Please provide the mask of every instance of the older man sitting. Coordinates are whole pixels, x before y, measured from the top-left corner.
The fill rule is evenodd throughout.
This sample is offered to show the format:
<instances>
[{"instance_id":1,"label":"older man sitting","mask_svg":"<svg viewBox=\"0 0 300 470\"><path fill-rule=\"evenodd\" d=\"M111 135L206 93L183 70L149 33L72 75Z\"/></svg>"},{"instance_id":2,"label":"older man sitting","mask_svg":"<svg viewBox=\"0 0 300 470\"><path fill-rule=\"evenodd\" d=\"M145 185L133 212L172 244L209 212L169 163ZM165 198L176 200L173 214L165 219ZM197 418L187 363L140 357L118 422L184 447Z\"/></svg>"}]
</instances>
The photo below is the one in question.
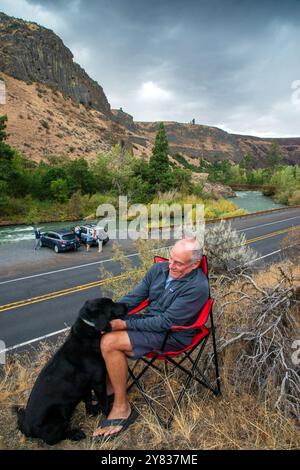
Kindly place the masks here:
<instances>
[{"instance_id":1,"label":"older man sitting","mask_svg":"<svg viewBox=\"0 0 300 470\"><path fill-rule=\"evenodd\" d=\"M133 309L148 297L150 304L145 314L137 314L130 316L125 320L111 320L112 331L102 336L100 344L101 351L105 361L109 379L107 393L114 394L113 406L106 420L102 421L94 433L94 437L101 436L115 436L126 429L138 416L136 409L130 405L126 393L126 387L128 371L127 358L136 360L152 350L161 350L166 333L172 326L181 325L192 325L197 318L198 313L207 301L209 294L208 282L206 277L198 267L202 257L202 248L197 240L189 238L180 240L171 249L169 261L155 264L149 269L145 276L135 289L123 297L118 301L127 303L129 311ZM182 349L191 343L194 332L189 330L186 332L176 332L169 335L164 349L174 351Z\"/></svg>"}]
</instances>

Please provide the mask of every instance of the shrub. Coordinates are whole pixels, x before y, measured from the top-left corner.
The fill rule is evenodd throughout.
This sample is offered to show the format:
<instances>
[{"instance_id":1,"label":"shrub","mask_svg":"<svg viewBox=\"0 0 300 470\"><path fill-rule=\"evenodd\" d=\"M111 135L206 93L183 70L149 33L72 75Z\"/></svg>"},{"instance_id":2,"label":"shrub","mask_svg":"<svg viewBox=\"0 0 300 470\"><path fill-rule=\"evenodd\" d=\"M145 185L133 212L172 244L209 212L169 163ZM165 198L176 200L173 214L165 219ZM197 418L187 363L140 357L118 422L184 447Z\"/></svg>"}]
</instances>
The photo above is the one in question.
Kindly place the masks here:
<instances>
[{"instance_id":1,"label":"shrub","mask_svg":"<svg viewBox=\"0 0 300 470\"><path fill-rule=\"evenodd\" d=\"M294 191L288 200L288 204L291 205L300 205L300 190L296 190L298 191Z\"/></svg>"},{"instance_id":2,"label":"shrub","mask_svg":"<svg viewBox=\"0 0 300 470\"><path fill-rule=\"evenodd\" d=\"M192 191L197 197L201 197L203 194L203 184L199 182L195 184L194 185Z\"/></svg>"},{"instance_id":3,"label":"shrub","mask_svg":"<svg viewBox=\"0 0 300 470\"><path fill-rule=\"evenodd\" d=\"M284 190L275 194L274 199L275 202L280 204L284 204L287 205L291 194L290 190Z\"/></svg>"},{"instance_id":4,"label":"shrub","mask_svg":"<svg viewBox=\"0 0 300 470\"><path fill-rule=\"evenodd\" d=\"M238 232L232 228L231 224L222 220L220 223L215 223L206 227L205 238L205 252L207 255L210 262L210 270L220 270L228 272L235 268L235 271L238 265L242 268L253 260L256 256L255 252L246 245L245 244L246 239L244 234Z\"/></svg>"}]
</instances>

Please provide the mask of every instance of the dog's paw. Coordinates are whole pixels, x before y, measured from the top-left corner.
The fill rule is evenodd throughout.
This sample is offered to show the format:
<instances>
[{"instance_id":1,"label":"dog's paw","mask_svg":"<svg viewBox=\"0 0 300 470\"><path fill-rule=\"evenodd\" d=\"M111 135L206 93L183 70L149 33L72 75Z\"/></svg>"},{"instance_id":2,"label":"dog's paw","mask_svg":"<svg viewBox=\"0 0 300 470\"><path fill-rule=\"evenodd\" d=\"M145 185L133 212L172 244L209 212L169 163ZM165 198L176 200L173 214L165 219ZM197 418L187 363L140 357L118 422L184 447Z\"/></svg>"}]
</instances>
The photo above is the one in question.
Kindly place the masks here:
<instances>
[{"instance_id":1,"label":"dog's paw","mask_svg":"<svg viewBox=\"0 0 300 470\"><path fill-rule=\"evenodd\" d=\"M86 438L86 434L80 429L79 428L77 429L73 429L68 432L68 439L72 441L78 441L82 440Z\"/></svg>"}]
</instances>

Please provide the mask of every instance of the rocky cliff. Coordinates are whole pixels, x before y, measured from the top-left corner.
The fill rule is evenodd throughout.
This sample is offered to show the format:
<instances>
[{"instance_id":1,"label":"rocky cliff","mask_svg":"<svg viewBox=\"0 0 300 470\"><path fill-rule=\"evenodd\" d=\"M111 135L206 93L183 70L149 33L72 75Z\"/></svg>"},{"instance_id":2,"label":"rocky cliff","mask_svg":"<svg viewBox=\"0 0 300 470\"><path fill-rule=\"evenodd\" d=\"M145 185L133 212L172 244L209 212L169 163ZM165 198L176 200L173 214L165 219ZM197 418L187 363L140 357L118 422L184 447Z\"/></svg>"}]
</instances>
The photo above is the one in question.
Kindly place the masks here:
<instances>
[{"instance_id":1,"label":"rocky cliff","mask_svg":"<svg viewBox=\"0 0 300 470\"><path fill-rule=\"evenodd\" d=\"M81 103L102 112L107 116L112 117L110 106L101 86L89 77L81 67L73 61L73 54L63 43L61 39L52 31L37 24L10 17L0 12L0 70L10 76L28 82L36 82L50 85L56 90L61 91L63 95L73 98L77 103Z\"/></svg>"}]
</instances>

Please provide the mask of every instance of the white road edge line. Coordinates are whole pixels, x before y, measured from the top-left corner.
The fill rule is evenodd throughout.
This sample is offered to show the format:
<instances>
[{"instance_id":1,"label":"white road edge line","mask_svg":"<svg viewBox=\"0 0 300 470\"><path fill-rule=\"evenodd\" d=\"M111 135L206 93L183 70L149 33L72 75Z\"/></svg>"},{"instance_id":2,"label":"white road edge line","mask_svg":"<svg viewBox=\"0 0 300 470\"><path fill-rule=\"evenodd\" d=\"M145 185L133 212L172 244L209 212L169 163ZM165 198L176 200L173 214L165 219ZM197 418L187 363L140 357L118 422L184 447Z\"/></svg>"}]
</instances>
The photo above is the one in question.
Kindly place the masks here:
<instances>
[{"instance_id":1,"label":"white road edge line","mask_svg":"<svg viewBox=\"0 0 300 470\"><path fill-rule=\"evenodd\" d=\"M256 260L249 261L251 262L246 263L246 265L251 264L253 264L255 262L265 258L273 255L278 253L282 251L282 249L280 249L275 251L274 251L268 254L255 259Z\"/></svg>"},{"instance_id":2,"label":"white road edge line","mask_svg":"<svg viewBox=\"0 0 300 470\"><path fill-rule=\"evenodd\" d=\"M286 219L278 221L276 221L264 224L258 225L251 227L250 227L243 229L236 229L237 232L242 232L266 226L276 224L287 221L300 218L300 216L295 216L297 217L293 217Z\"/></svg>"},{"instance_id":3,"label":"white road edge line","mask_svg":"<svg viewBox=\"0 0 300 470\"><path fill-rule=\"evenodd\" d=\"M112 258L108 259L107 259L100 261L98 261L81 265L74 266L57 270L46 272L24 277L0 282L0 285L29 279L33 278L52 274L56 273L75 269L82 268L93 265L100 264L111 261L116 261ZM134 254L125 255L125 257L132 257L137 255L140 253L132 253Z\"/></svg>"},{"instance_id":4,"label":"white road edge line","mask_svg":"<svg viewBox=\"0 0 300 470\"><path fill-rule=\"evenodd\" d=\"M0 350L0 354L5 354L5 353L19 348L42 340L62 333L70 329L72 327L67 327L67 328L53 332L49 334L36 338L32 340L27 341L11 347L5 349L1 351Z\"/></svg>"},{"instance_id":5,"label":"white road edge line","mask_svg":"<svg viewBox=\"0 0 300 470\"><path fill-rule=\"evenodd\" d=\"M36 342L50 337L53 336L57 335L70 329L72 327L67 327L67 328L54 332L48 334L28 341L8 348L1 351L0 350L0 354L5 354L5 353ZM255 259L248 263L246 264L252 264L252 263L273 255L282 251L281 249L280 249L273 252Z\"/></svg>"}]
</instances>

